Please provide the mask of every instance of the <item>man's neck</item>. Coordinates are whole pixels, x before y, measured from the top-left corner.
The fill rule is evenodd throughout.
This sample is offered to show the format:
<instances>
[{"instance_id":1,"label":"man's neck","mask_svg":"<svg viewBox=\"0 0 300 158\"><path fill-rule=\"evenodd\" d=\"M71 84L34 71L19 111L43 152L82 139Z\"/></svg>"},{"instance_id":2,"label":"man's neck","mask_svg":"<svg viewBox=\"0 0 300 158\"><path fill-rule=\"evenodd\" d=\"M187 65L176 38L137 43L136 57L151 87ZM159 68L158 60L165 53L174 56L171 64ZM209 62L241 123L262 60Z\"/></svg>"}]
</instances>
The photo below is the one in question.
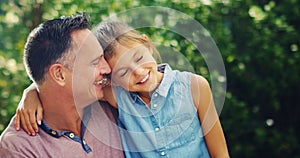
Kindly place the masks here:
<instances>
[{"instance_id":1,"label":"man's neck","mask_svg":"<svg viewBox=\"0 0 300 158\"><path fill-rule=\"evenodd\" d=\"M81 127L83 115L83 109L81 110L77 109L74 102L74 99L65 97L65 96L52 95L52 96L46 95L48 96L43 96L43 93L40 93L40 98L43 106L44 114L44 119L47 123L53 130L62 131L70 131L81 137Z\"/></svg>"},{"instance_id":2,"label":"man's neck","mask_svg":"<svg viewBox=\"0 0 300 158\"><path fill-rule=\"evenodd\" d=\"M44 119L47 123L52 129L60 132L65 131L70 131L81 137L81 133L82 117L81 117L78 115L70 115L67 113L76 113L76 111L74 112L69 111L69 112L62 113L60 112L45 112L44 115Z\"/></svg>"}]
</instances>

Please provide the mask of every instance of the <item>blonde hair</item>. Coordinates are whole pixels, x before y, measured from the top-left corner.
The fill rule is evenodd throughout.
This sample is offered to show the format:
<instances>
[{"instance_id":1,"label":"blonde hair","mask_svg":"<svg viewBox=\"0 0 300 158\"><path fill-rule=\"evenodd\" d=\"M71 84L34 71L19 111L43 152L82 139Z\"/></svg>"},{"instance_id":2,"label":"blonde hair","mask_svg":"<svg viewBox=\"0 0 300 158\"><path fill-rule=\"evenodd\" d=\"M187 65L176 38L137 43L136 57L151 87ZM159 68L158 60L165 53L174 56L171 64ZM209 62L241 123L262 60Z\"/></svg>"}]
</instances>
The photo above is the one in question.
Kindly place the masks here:
<instances>
[{"instance_id":1,"label":"blonde hair","mask_svg":"<svg viewBox=\"0 0 300 158\"><path fill-rule=\"evenodd\" d=\"M154 45L151 41L150 39L144 38L146 37L126 24L120 21L106 21L101 23L98 26L93 29L93 32L97 38L102 47L104 51L104 56L106 60L108 60L112 58L115 54L115 50L119 44L126 47L131 48L137 44L142 44L149 48L152 53L153 53L153 57L155 58L156 62L160 63L161 62L161 58L159 53Z\"/></svg>"}]
</instances>

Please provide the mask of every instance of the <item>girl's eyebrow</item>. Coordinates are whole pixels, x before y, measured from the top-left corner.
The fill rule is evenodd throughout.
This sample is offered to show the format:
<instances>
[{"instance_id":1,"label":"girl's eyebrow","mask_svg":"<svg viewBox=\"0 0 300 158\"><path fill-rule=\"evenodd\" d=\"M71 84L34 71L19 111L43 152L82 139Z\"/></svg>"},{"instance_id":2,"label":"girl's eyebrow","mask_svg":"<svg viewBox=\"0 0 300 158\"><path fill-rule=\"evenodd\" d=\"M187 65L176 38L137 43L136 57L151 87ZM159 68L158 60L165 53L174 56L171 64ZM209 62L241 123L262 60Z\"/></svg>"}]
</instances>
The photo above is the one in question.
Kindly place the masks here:
<instances>
[{"instance_id":1,"label":"girl's eyebrow","mask_svg":"<svg viewBox=\"0 0 300 158\"><path fill-rule=\"evenodd\" d=\"M133 49L133 53L132 58L136 57L139 53L140 55L141 50L142 52L141 48L138 47L138 48Z\"/></svg>"},{"instance_id":2,"label":"girl's eyebrow","mask_svg":"<svg viewBox=\"0 0 300 158\"><path fill-rule=\"evenodd\" d=\"M133 57L134 57L139 53L139 49L135 49L137 50L134 50L134 52L132 56Z\"/></svg>"},{"instance_id":3,"label":"girl's eyebrow","mask_svg":"<svg viewBox=\"0 0 300 158\"><path fill-rule=\"evenodd\" d=\"M133 59L139 51L137 50L132 50L135 51L131 53L133 53L130 59ZM123 69L127 69L123 67L123 66L121 67L114 71L116 72L113 73L116 73L122 70Z\"/></svg>"},{"instance_id":4,"label":"girl's eyebrow","mask_svg":"<svg viewBox=\"0 0 300 158\"><path fill-rule=\"evenodd\" d=\"M122 68L124 67L120 68L114 72L112 73L115 74L116 74L120 71L124 69L125 69L127 68Z\"/></svg>"}]
</instances>

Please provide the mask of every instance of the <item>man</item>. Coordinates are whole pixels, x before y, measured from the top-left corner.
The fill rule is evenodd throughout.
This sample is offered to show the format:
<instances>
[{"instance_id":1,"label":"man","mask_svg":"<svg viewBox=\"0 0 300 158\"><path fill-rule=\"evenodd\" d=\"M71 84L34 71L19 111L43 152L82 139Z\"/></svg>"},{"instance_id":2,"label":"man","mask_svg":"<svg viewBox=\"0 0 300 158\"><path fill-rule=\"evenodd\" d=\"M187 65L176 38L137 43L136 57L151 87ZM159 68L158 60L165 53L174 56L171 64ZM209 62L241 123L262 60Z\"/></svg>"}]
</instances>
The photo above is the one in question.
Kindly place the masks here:
<instances>
[{"instance_id":1,"label":"man","mask_svg":"<svg viewBox=\"0 0 300 158\"><path fill-rule=\"evenodd\" d=\"M119 157L124 157L120 138L113 113L113 109L105 102L101 102L101 105L96 101L104 96L101 84L95 84L104 79L104 75L110 73L110 68L103 56L103 50L96 38L89 29L89 23L84 13L76 16L64 17L48 21L40 25L31 32L25 45L24 56L24 61L27 72L30 77L36 85L41 102L43 106L44 118L41 123L39 131L35 137L30 137L24 132L19 132L15 130L15 118L12 119L9 125L0 137L0 157Z\"/></svg>"}]
</instances>

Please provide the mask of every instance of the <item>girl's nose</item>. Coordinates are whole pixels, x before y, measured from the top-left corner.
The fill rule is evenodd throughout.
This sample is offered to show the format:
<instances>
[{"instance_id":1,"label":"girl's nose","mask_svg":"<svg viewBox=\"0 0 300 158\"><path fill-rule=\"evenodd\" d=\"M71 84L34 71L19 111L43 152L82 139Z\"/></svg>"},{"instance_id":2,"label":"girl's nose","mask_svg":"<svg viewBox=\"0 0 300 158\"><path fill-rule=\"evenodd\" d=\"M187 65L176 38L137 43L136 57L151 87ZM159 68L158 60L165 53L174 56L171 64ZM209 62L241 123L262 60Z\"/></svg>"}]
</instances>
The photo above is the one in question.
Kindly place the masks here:
<instances>
[{"instance_id":1,"label":"girl's nose","mask_svg":"<svg viewBox=\"0 0 300 158\"><path fill-rule=\"evenodd\" d=\"M135 68L133 72L135 76L136 75L143 75L144 69L142 67L139 67Z\"/></svg>"}]
</instances>

